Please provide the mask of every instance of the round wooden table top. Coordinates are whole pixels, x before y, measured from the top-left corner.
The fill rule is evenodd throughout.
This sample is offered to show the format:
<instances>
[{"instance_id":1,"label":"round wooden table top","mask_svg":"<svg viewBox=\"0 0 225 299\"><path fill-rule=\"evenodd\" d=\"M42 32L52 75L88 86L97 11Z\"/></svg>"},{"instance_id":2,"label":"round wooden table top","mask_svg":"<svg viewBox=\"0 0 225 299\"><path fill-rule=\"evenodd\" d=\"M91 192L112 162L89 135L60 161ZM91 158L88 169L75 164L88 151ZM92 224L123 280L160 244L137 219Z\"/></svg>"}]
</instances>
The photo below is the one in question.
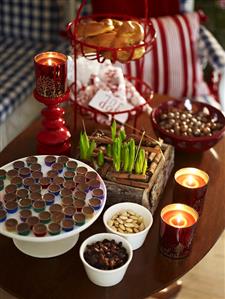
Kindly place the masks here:
<instances>
[{"instance_id":1,"label":"round wooden table top","mask_svg":"<svg viewBox=\"0 0 225 299\"><path fill-rule=\"evenodd\" d=\"M92 234L106 231L101 218L81 234L78 243L68 252L63 255L54 258L44 259L33 258L22 253L15 247L11 239L0 235L0 287L19 298L46 299L67 299L76 298L85 299L89 298L108 299L113 298L133 299L145 298L167 286L182 276L203 258L216 242L224 228L225 202L225 190L224 186L225 176L225 137L215 147L208 151L198 154L191 154L176 152L175 157L175 167L163 194L162 199L154 216L154 223L143 246L134 252L134 257L122 282L115 286L107 288L99 287L93 284L88 280L79 256L79 248L82 241ZM173 180L173 174L177 169L188 166L197 167L207 172L210 178L202 215L199 222L193 242L191 253L187 258L179 260L170 259L159 253L159 236L160 210L167 204L172 202ZM36 153L36 143L35 139L36 133L40 130L41 122L37 120L5 148L0 155L0 166L16 159ZM143 114L138 121L138 126L145 129L148 133L152 132L149 116ZM152 102L154 106L169 98L161 97L155 97ZM78 139L75 133L73 139L74 143L71 156L74 157L75 149L75 144ZM70 113L67 119L72 125ZM91 122L85 122L88 129Z\"/></svg>"}]
</instances>

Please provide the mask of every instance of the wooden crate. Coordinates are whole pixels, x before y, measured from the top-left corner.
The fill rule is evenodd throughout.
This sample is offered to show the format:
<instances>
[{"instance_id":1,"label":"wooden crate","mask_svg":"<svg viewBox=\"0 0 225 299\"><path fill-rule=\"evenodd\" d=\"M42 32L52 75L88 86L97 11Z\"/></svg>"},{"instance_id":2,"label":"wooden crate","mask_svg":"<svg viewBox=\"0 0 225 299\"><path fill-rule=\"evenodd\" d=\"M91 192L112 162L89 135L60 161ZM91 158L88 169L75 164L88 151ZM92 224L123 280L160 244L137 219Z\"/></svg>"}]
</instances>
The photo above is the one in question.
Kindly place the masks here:
<instances>
[{"instance_id":1,"label":"wooden crate","mask_svg":"<svg viewBox=\"0 0 225 299\"><path fill-rule=\"evenodd\" d=\"M174 166L174 149L171 145L163 144L162 147L164 157L160 160L153 174L150 178L148 182L142 183L139 182L138 185L142 185L142 187L135 187L135 181L130 181L130 186L127 180L118 180L110 175L110 181L108 176L109 171L103 172L104 170L100 171L100 175L102 175L107 188L107 193L108 193L106 205L112 205L116 203L128 201L137 203L142 205L146 207L154 214L159 202L160 197L163 192L169 177Z\"/></svg>"}]
</instances>

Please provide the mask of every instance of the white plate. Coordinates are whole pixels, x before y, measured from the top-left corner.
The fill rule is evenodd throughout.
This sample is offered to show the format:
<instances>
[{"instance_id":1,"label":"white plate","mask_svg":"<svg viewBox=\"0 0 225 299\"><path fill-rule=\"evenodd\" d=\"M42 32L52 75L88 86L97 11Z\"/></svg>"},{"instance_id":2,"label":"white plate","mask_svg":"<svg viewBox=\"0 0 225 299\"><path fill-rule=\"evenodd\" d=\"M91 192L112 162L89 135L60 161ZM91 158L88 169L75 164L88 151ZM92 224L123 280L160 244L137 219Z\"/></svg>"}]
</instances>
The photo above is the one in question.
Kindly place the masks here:
<instances>
[{"instance_id":1,"label":"white plate","mask_svg":"<svg viewBox=\"0 0 225 299\"><path fill-rule=\"evenodd\" d=\"M103 202L99 210L95 210L94 216L90 219L86 219L85 224L81 226L74 226L73 230L69 232L62 232L58 235L53 236L49 235L42 237L38 237L34 236L32 232L27 236L22 236L14 232L10 232L6 230L5 226L5 222L0 223L0 233L8 237L12 238L16 246L22 251L32 256L41 257L49 257L58 255L63 253L67 251L73 247L77 241L79 237L79 233L86 229L95 222L100 215L105 205L106 200L107 192L104 182L98 174L98 176L100 183L100 187L104 193L104 197L101 201ZM52 168L47 166L46 166L44 162L45 155L40 156L36 156L38 159L37 163L40 163L42 166L42 171L45 177L46 172ZM78 162L78 167L82 166L86 167L89 171L96 171L92 168L86 164L80 161L70 158L70 160ZM19 221L19 212L12 214L7 213L7 219L11 218L15 218ZM9 163L1 168L7 171L13 168L13 162ZM3 189L0 193L0 200L3 201L3 197L5 193ZM86 197L86 203L91 196L91 192L89 191ZM56 196L55 203L60 202L60 196ZM5 187L10 183L8 179L4 180ZM27 157L15 160L25 161ZM32 215L36 215L39 214L32 210ZM42 194L47 192L45 188ZM50 206L46 206L46 210L48 210ZM59 247L63 247L61 251ZM59 156L53 155L57 158ZM62 173L60 176L64 175ZM65 167L63 171L65 171Z\"/></svg>"}]
</instances>

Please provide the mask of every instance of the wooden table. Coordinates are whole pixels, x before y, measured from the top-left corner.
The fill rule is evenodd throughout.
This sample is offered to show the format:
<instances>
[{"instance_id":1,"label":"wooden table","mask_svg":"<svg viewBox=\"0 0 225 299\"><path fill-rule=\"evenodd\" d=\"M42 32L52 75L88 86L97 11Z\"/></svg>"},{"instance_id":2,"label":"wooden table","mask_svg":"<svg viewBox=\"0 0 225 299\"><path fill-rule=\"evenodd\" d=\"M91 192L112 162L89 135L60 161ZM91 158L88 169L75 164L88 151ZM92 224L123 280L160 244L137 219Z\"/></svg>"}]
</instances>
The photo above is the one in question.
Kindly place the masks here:
<instances>
[{"instance_id":1,"label":"wooden table","mask_svg":"<svg viewBox=\"0 0 225 299\"><path fill-rule=\"evenodd\" d=\"M224 186L225 176L225 137L213 149L201 154L176 153L174 172L181 167L191 166L201 168L209 174L210 180L205 200L204 210L197 228L190 257L180 260L172 260L160 254L158 249L159 235L159 216L161 208L172 201L173 179L173 174L168 183L162 199L154 217L154 223L143 247L134 252L133 260L122 282L114 287L104 288L96 286L88 280L79 257L78 253L81 242L92 234L105 231L101 218L89 228L80 234L80 238L76 246L66 254L55 258L47 259L38 259L27 256L17 250L11 239L0 235L0 287L20 298L45 299L65 299L78 298L82 299L96 298L101 299L105 298L110 299L120 298L127 299L133 299L145 298L167 286L182 276L203 258L216 242L224 228L225 202L225 190ZM37 120L3 150L0 156L0 166L16 159L36 153L36 144L35 137L41 125L41 120ZM145 128L148 133L152 132L149 118L145 114L138 120L138 125ZM153 106L166 99L156 97L152 102ZM79 139L74 134L72 156L74 157L75 142ZM87 122L85 126L89 127L91 123ZM71 125L71 114L68 118Z\"/></svg>"}]
</instances>

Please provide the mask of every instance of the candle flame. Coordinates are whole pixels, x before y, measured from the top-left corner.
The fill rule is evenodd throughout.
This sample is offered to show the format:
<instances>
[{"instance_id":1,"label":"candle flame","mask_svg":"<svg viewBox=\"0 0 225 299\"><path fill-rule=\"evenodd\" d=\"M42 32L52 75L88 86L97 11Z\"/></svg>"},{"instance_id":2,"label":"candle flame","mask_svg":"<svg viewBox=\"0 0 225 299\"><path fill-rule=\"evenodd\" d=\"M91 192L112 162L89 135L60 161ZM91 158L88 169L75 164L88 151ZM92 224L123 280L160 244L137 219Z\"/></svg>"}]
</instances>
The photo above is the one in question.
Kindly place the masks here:
<instances>
[{"instance_id":1,"label":"candle flame","mask_svg":"<svg viewBox=\"0 0 225 299\"><path fill-rule=\"evenodd\" d=\"M184 222L182 215L178 214L176 218L177 224L180 224L183 220Z\"/></svg>"},{"instance_id":2,"label":"candle flame","mask_svg":"<svg viewBox=\"0 0 225 299\"><path fill-rule=\"evenodd\" d=\"M50 67L53 63L52 60L53 59L48 59L47 62Z\"/></svg>"},{"instance_id":3,"label":"candle flame","mask_svg":"<svg viewBox=\"0 0 225 299\"><path fill-rule=\"evenodd\" d=\"M177 214L177 215L170 218L169 220L169 224L173 226L178 228L182 228L187 226L187 219L181 214Z\"/></svg>"}]
</instances>

